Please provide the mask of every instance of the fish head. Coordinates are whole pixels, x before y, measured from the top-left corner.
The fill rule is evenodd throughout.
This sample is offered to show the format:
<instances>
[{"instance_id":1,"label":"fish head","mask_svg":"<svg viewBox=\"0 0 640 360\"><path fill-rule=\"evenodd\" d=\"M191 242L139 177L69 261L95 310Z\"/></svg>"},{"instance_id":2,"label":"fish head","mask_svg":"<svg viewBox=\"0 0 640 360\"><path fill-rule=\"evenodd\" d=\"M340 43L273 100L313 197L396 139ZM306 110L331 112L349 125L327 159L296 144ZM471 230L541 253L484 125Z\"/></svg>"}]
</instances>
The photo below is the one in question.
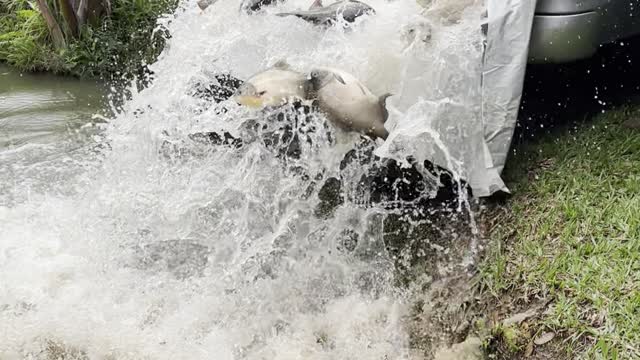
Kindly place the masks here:
<instances>
[{"instance_id":1,"label":"fish head","mask_svg":"<svg viewBox=\"0 0 640 360\"><path fill-rule=\"evenodd\" d=\"M405 48L416 46L424 46L429 45L432 39L433 25L428 21L423 19L404 25L401 31L401 37L405 43Z\"/></svg>"},{"instance_id":2,"label":"fish head","mask_svg":"<svg viewBox=\"0 0 640 360\"><path fill-rule=\"evenodd\" d=\"M234 97L235 100L238 104L254 108L260 108L264 106L265 99L262 97L265 95L265 91L261 92L252 84L248 83L244 83L238 88Z\"/></svg>"},{"instance_id":3,"label":"fish head","mask_svg":"<svg viewBox=\"0 0 640 360\"><path fill-rule=\"evenodd\" d=\"M358 17L368 15L375 15L375 9L368 5L364 3L355 0L345 1L342 5L341 4L338 8L337 14L345 20L346 22L351 23L355 22Z\"/></svg>"},{"instance_id":4,"label":"fish head","mask_svg":"<svg viewBox=\"0 0 640 360\"><path fill-rule=\"evenodd\" d=\"M240 9L241 11L245 11L250 14L256 12L260 11L263 6L266 6L271 5L277 1L278 0L244 0L241 2Z\"/></svg>"},{"instance_id":5,"label":"fish head","mask_svg":"<svg viewBox=\"0 0 640 360\"><path fill-rule=\"evenodd\" d=\"M358 11L359 15L372 15L376 14L376 12L374 8L367 4L359 1L354 0L350 0L349 3L354 9Z\"/></svg>"},{"instance_id":6,"label":"fish head","mask_svg":"<svg viewBox=\"0 0 640 360\"><path fill-rule=\"evenodd\" d=\"M308 74L307 78L313 90L318 90L324 87L330 80L330 72L326 70L317 69L313 69Z\"/></svg>"}]
</instances>

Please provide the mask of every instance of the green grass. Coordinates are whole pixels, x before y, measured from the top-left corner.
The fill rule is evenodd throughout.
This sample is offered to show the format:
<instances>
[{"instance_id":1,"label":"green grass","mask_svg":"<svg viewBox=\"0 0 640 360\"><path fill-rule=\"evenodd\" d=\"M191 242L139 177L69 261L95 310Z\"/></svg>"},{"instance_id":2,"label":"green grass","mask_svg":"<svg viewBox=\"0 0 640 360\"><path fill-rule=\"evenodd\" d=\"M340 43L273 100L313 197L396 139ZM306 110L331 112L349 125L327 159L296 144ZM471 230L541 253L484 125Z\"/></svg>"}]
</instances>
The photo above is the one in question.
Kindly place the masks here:
<instances>
[{"instance_id":1,"label":"green grass","mask_svg":"<svg viewBox=\"0 0 640 360\"><path fill-rule=\"evenodd\" d=\"M640 358L640 131L623 127L621 123L630 117L640 115L639 110L626 108L605 113L574 131L548 135L540 142L523 146L513 158L505 171L505 176L515 195L507 204L507 210L491 232L492 246L480 275L484 291L494 296L499 308L509 308L504 317L532 303L551 301L546 310L534 322L538 330L551 330L562 335L566 358L572 358L577 348L585 358L606 359Z\"/></svg>"},{"instance_id":2,"label":"green grass","mask_svg":"<svg viewBox=\"0 0 640 360\"><path fill-rule=\"evenodd\" d=\"M49 57L50 51L47 46L42 45L48 41L48 31L45 22L37 11L31 10L22 9L13 11L9 14L0 15L0 59L4 60L10 64L21 65L22 70L31 71L35 71L44 69Z\"/></svg>"}]
</instances>

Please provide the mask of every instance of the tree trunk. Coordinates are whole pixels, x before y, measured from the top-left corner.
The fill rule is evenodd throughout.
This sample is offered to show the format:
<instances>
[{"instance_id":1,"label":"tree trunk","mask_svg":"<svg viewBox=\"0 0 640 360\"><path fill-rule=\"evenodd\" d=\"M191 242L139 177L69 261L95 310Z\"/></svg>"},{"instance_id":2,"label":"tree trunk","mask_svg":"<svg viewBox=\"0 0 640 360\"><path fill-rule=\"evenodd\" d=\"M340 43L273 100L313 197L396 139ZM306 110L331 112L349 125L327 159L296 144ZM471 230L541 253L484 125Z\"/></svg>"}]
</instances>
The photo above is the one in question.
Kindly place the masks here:
<instances>
[{"instance_id":1,"label":"tree trunk","mask_svg":"<svg viewBox=\"0 0 640 360\"><path fill-rule=\"evenodd\" d=\"M70 0L59 0L59 4L60 10L66 23L72 37L77 38L79 34L79 28L78 23L75 12L74 13L73 6Z\"/></svg>"},{"instance_id":2,"label":"tree trunk","mask_svg":"<svg viewBox=\"0 0 640 360\"><path fill-rule=\"evenodd\" d=\"M71 4L73 8L73 10L76 14L76 18L79 6L80 0L70 0Z\"/></svg>"},{"instance_id":3,"label":"tree trunk","mask_svg":"<svg viewBox=\"0 0 640 360\"><path fill-rule=\"evenodd\" d=\"M40 11L46 23L49 30L49 33L53 41L54 47L57 49L66 48L66 43L61 29L55 18L49 8L45 0L37 0L37 4Z\"/></svg>"},{"instance_id":4,"label":"tree trunk","mask_svg":"<svg viewBox=\"0 0 640 360\"><path fill-rule=\"evenodd\" d=\"M95 26L99 25L99 20L104 16L109 16L111 13L111 4L109 0L80 0L77 11L77 17L81 26L88 22Z\"/></svg>"},{"instance_id":5,"label":"tree trunk","mask_svg":"<svg viewBox=\"0 0 640 360\"><path fill-rule=\"evenodd\" d=\"M111 0L102 0L102 3L105 10L105 15L107 16L111 16L112 12Z\"/></svg>"}]
</instances>

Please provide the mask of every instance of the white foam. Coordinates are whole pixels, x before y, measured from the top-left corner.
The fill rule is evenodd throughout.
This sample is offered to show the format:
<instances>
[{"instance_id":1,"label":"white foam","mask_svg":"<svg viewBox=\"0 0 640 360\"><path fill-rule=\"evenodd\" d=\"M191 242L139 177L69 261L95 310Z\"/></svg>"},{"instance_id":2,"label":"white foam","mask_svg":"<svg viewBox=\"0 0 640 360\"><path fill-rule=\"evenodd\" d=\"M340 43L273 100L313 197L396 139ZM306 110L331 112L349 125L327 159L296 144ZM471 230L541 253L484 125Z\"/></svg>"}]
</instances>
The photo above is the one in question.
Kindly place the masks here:
<instances>
[{"instance_id":1,"label":"white foam","mask_svg":"<svg viewBox=\"0 0 640 360\"><path fill-rule=\"evenodd\" d=\"M433 45L420 54L406 54L400 27L414 20L421 7L410 1L370 0L378 15L359 21L352 31L323 30L298 19L272 16L274 12L308 7L308 1L292 0L254 16L239 13L236 1L219 1L201 13L194 1L186 3L169 25L173 37L157 63L152 65L156 81L126 104L124 112L108 124L102 150L80 152L70 176L56 175L55 167L65 162L30 164L50 181L51 188L30 187L27 195L21 182L32 180L33 172L17 172L18 181L8 186L20 201L6 201L0 209L0 359L44 356L47 340L86 352L91 358L152 359L410 359L409 338L403 320L407 300L402 290L393 286L392 259L385 253L378 208L366 210L347 204L326 221L312 215L318 199L302 200L309 182L291 175L271 153L251 144L241 152L217 148L199 158L169 160L158 154L165 131L175 139L197 131L231 127L245 112L233 108L225 115L215 116L213 108L198 115L191 111L198 101L186 94L196 78L205 79L211 72L227 72L244 79L282 58L301 71L319 65L336 66L353 73L375 93L393 92L394 121L402 123L404 114L416 114L423 101L440 101L454 93L464 93L467 76L427 69L427 64L459 61L461 69L470 69L454 56L456 46L471 47L455 35L471 27L461 24L435 29ZM168 239L192 239L209 249L208 264L201 275L179 280L169 271L150 271L129 265L139 245L160 243ZM333 147L321 141L297 163L311 174L335 168L354 141L348 135L341 145ZM361 235L355 251L338 251L341 231L347 229ZM62 185L74 191L53 191ZM134 109L147 109L143 114L133 115Z\"/></svg>"}]
</instances>

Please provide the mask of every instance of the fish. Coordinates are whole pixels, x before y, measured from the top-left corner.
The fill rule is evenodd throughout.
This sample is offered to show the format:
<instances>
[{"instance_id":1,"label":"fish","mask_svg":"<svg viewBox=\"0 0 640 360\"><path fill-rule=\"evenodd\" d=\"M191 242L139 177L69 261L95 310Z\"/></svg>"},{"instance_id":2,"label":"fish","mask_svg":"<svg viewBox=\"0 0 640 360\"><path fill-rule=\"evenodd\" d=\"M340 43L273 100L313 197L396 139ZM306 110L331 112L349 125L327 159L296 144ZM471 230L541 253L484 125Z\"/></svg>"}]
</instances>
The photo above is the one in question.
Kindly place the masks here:
<instances>
[{"instance_id":1,"label":"fish","mask_svg":"<svg viewBox=\"0 0 640 360\"><path fill-rule=\"evenodd\" d=\"M305 75L292 69L285 61L279 61L275 64L266 70L254 75L241 85L236 92L235 97L236 102L242 105L253 108L261 108L282 105L292 99L298 99L303 100L307 98L308 90L308 82Z\"/></svg>"},{"instance_id":2,"label":"fish","mask_svg":"<svg viewBox=\"0 0 640 360\"><path fill-rule=\"evenodd\" d=\"M240 9L241 11L245 11L250 14L261 10L263 6L273 5L278 2L285 1L283 0L244 0L241 2ZM203 11L207 9L210 6L216 3L219 0L199 0L197 3L198 7Z\"/></svg>"},{"instance_id":3,"label":"fish","mask_svg":"<svg viewBox=\"0 0 640 360\"><path fill-rule=\"evenodd\" d=\"M359 16L366 15L375 14L375 10L370 6L362 2L354 0L341 0L327 6L322 6L322 0L316 0L311 6L309 10L305 10L279 13L275 15L282 17L291 16L295 16L314 24L319 25L331 25L336 23L341 16L344 20L350 23L354 22Z\"/></svg>"},{"instance_id":4,"label":"fish","mask_svg":"<svg viewBox=\"0 0 640 360\"><path fill-rule=\"evenodd\" d=\"M424 19L419 19L409 23L405 25L401 28L401 38L405 44L405 51L409 48L418 46L425 47L431 43L433 30L433 25L428 20Z\"/></svg>"},{"instance_id":5,"label":"fish","mask_svg":"<svg viewBox=\"0 0 640 360\"><path fill-rule=\"evenodd\" d=\"M425 9L420 12L428 18L438 22L444 25L451 25L459 23L461 21L465 11L472 6L477 6L483 3L481 0L433 0L423 5Z\"/></svg>"},{"instance_id":6,"label":"fish","mask_svg":"<svg viewBox=\"0 0 640 360\"><path fill-rule=\"evenodd\" d=\"M241 3L240 9L250 14L257 12L264 6L274 5L279 2L283 2L285 0L243 0Z\"/></svg>"},{"instance_id":7,"label":"fish","mask_svg":"<svg viewBox=\"0 0 640 360\"><path fill-rule=\"evenodd\" d=\"M318 102L318 106L336 126L348 131L361 132L373 138L379 138L386 139L389 134L384 125L389 115L386 106L386 99L393 95L389 92L381 96L376 96L363 84L351 74L339 69L331 68L318 68L311 70L307 78L309 82L307 89L309 98Z\"/></svg>"},{"instance_id":8,"label":"fish","mask_svg":"<svg viewBox=\"0 0 640 360\"><path fill-rule=\"evenodd\" d=\"M203 11L210 6L216 3L218 1L216 0L198 0L197 3L198 7Z\"/></svg>"}]
</instances>

